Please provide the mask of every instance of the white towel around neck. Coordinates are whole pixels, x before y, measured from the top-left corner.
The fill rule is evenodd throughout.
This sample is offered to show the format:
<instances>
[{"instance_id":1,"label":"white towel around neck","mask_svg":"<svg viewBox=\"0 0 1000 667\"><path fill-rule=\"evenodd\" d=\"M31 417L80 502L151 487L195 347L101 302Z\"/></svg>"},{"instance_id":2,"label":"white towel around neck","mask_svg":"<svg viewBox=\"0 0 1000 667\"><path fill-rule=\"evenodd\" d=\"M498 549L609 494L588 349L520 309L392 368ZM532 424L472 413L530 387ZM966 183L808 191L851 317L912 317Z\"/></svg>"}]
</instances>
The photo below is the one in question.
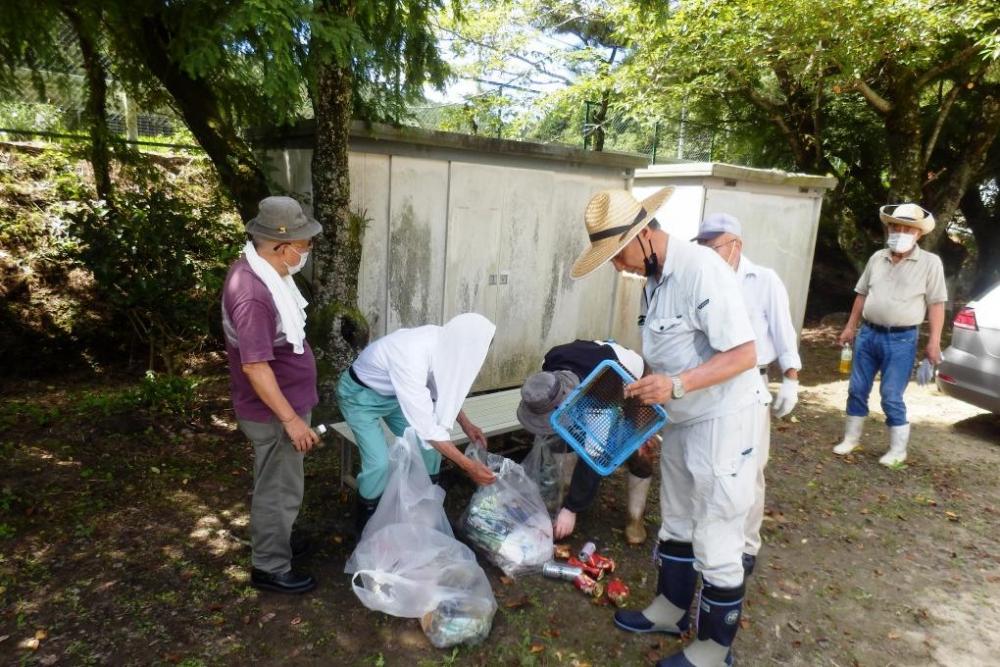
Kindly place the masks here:
<instances>
[{"instance_id":1,"label":"white towel around neck","mask_svg":"<svg viewBox=\"0 0 1000 667\"><path fill-rule=\"evenodd\" d=\"M280 319L280 330L284 333L287 340L292 346L295 354L303 354L304 350L306 314L304 308L308 303L301 295L291 275L282 276L265 260L259 256L252 241L248 241L244 249L244 254L251 269L265 284L272 297Z\"/></svg>"}]
</instances>

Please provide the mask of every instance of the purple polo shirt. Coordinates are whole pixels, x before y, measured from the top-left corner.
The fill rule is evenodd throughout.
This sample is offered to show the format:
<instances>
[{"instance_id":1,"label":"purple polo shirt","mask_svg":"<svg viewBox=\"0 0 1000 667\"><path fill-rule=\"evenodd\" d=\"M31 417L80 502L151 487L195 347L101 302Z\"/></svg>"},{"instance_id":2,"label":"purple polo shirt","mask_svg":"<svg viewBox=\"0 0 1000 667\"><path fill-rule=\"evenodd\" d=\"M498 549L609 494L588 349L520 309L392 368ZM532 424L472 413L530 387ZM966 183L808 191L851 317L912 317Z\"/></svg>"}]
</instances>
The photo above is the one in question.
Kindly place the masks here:
<instances>
[{"instance_id":1,"label":"purple polo shirt","mask_svg":"<svg viewBox=\"0 0 1000 667\"><path fill-rule=\"evenodd\" d=\"M250 421L267 422L276 417L257 395L242 369L242 364L265 361L269 363L283 394L297 414L308 412L318 403L316 363L312 351L306 340L303 354L295 354L292 345L288 343L283 332L279 331L280 319L272 298L264 282L253 272L245 258L241 257L230 268L223 287L222 316L230 374L231 395L235 412L238 418Z\"/></svg>"}]
</instances>

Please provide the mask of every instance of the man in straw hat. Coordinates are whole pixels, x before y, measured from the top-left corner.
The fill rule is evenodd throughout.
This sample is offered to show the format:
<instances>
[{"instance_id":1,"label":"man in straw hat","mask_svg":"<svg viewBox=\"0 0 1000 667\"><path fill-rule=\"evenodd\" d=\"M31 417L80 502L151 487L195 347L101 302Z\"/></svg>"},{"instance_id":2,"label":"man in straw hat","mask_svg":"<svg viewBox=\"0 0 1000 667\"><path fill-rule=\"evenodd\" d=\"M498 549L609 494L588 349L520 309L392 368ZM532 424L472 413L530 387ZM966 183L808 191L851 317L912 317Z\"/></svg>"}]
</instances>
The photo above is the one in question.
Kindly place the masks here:
<instances>
[{"instance_id":1,"label":"man in straw hat","mask_svg":"<svg viewBox=\"0 0 1000 667\"><path fill-rule=\"evenodd\" d=\"M882 406L889 431L889 450L878 462L891 467L905 462L910 429L903 397L915 360L919 326L927 315L930 331L925 351L927 359L936 366L941 360L941 338L947 294L942 263L939 256L919 248L917 241L936 226L933 215L915 203L882 206L879 216L887 231L887 247L873 254L855 288L857 293L849 319L838 340L841 345L855 343L848 394L845 436L833 451L839 455L847 455L859 446L865 418L868 414L868 401L876 373L881 372L880 390Z\"/></svg>"},{"instance_id":2,"label":"man in straw hat","mask_svg":"<svg viewBox=\"0 0 1000 667\"><path fill-rule=\"evenodd\" d=\"M776 362L782 371L782 382L773 405L774 414L780 419L791 413L798 400L798 373L802 365L797 346L797 334L792 321L787 290L775 271L752 262L743 252L742 229L738 218L725 213L716 213L704 217L694 241L715 251L735 271L743 292L743 296L756 337L757 365L765 384L769 365ZM761 545L760 531L765 507L765 468L768 460L770 443L770 408L762 404L757 456L758 469L756 477L755 496L746 524L746 544L743 557L746 574L752 574Z\"/></svg>"},{"instance_id":3,"label":"man in straw hat","mask_svg":"<svg viewBox=\"0 0 1000 667\"><path fill-rule=\"evenodd\" d=\"M322 231L319 223L305 214L297 200L276 196L261 200L258 215L247 223L248 240L242 256L231 266L222 291L222 316L230 374L231 394L238 425L254 446L254 479L250 518L252 560L250 584L260 589L293 594L306 592L316 587L313 577L291 570L291 560L305 545L292 545L292 528L302 502L304 487L303 456L320 441L309 425L311 412L318 402L315 358L305 338L305 302L291 277L304 267L314 237Z\"/></svg>"},{"instance_id":4,"label":"man in straw hat","mask_svg":"<svg viewBox=\"0 0 1000 667\"><path fill-rule=\"evenodd\" d=\"M553 347L545 355L541 372L528 377L521 388L521 400L517 410L517 417L524 429L545 441L543 445L559 451L560 469L566 477L571 475L565 497L554 522L553 535L557 541L570 537L575 527L577 514L589 508L593 504L602 477L587 465L569 465L577 459L575 453L567 453L567 445L556 435L550 420L552 414L574 388L605 360L617 361L636 378L643 377L644 361L639 354L612 341L578 340ZM626 542L635 545L643 543L647 537L644 522L646 502L652 474L652 462L647 448L634 453L628 460L627 499L628 520L625 528Z\"/></svg>"},{"instance_id":5,"label":"man in straw hat","mask_svg":"<svg viewBox=\"0 0 1000 667\"><path fill-rule=\"evenodd\" d=\"M766 392L756 368L754 334L734 272L712 250L688 243L677 243L653 221L653 215L673 192L666 187L639 203L627 191L603 191L591 198L584 219L591 244L572 267L571 276L580 279L610 260L616 270L645 276L642 340L647 374L625 391L647 404L660 403L670 418L662 434L658 594L643 611L618 610L614 623L628 632L683 634L693 623L689 615L696 591L697 573L702 575L696 638L684 650L661 661L660 666L721 666L732 662L731 646L738 630L745 588L743 563L744 525L753 497L756 470L755 451L760 411Z\"/></svg>"}]
</instances>

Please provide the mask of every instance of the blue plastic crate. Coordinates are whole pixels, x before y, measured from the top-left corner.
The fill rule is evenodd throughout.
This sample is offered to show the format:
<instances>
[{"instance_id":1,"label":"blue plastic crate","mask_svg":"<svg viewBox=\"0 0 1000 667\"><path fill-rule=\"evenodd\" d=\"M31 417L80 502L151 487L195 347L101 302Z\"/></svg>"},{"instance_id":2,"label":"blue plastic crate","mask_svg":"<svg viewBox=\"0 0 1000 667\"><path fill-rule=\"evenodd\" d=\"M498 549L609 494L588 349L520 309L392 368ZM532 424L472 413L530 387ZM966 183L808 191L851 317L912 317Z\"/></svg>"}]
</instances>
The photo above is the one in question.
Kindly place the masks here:
<instances>
[{"instance_id":1,"label":"blue plastic crate","mask_svg":"<svg viewBox=\"0 0 1000 667\"><path fill-rule=\"evenodd\" d=\"M601 475L609 475L646 441L667 423L666 411L659 405L646 406L637 399L624 397L624 388L637 380L617 362L605 359L564 400L551 416L550 421L556 432L579 454L580 458Z\"/></svg>"}]
</instances>

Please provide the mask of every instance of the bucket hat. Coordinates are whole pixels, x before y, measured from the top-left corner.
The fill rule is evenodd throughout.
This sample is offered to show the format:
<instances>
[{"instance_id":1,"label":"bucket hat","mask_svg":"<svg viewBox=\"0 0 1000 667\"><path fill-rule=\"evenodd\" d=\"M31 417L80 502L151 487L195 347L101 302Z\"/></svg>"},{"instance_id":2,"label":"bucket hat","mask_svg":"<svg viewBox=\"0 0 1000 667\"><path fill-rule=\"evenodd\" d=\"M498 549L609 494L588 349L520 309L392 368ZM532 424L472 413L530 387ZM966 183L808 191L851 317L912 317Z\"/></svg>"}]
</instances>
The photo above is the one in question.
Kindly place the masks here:
<instances>
[{"instance_id":1,"label":"bucket hat","mask_svg":"<svg viewBox=\"0 0 1000 667\"><path fill-rule=\"evenodd\" d=\"M549 419L552 413L579 383L579 378L572 371L561 370L552 372L540 372L528 377L521 388L521 399L516 412L518 420L526 430L535 435L547 435L555 433Z\"/></svg>"},{"instance_id":2,"label":"bucket hat","mask_svg":"<svg viewBox=\"0 0 1000 667\"><path fill-rule=\"evenodd\" d=\"M322 232L322 227L316 220L306 214L298 201L290 197L284 196L270 196L260 201L258 214L246 224L246 230L248 234L278 241L292 241L309 239Z\"/></svg>"}]
</instances>

